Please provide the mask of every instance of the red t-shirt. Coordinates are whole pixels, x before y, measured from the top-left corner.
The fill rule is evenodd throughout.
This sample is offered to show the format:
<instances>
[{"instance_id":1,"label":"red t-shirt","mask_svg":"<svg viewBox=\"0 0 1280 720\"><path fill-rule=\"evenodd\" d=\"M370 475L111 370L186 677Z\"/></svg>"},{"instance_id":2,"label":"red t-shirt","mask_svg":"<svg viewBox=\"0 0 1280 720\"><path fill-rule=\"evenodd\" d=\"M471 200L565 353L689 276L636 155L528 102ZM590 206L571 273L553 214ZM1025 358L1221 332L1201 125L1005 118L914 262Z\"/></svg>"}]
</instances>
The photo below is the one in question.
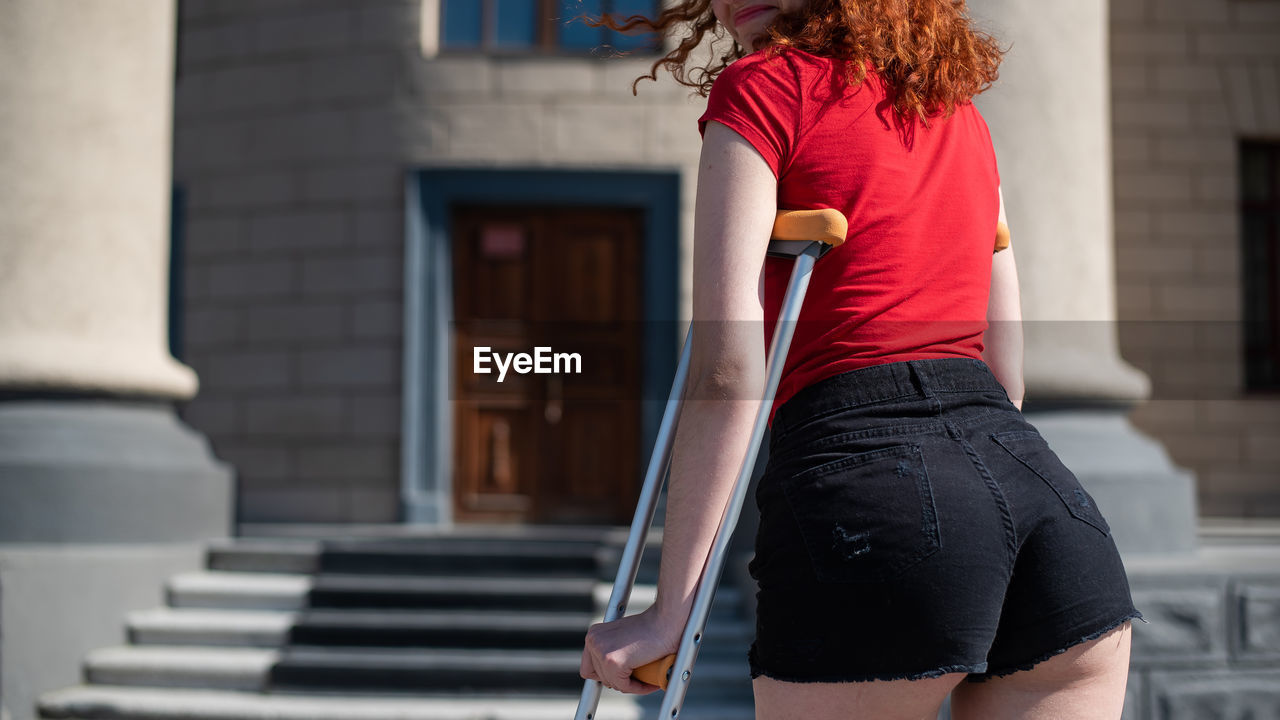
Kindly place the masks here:
<instances>
[{"instance_id":1,"label":"red t-shirt","mask_svg":"<svg viewBox=\"0 0 1280 720\"><path fill-rule=\"evenodd\" d=\"M927 128L918 121L904 127L896 121L880 78L869 68L865 83L840 90L841 62L787 48L774 57L760 51L734 62L716 79L699 126L703 132L708 121L720 122L744 137L763 157L777 177L779 209L838 208L850 222L846 242L816 263L775 400L774 410L802 388L836 374L871 365L906 360L954 357L981 358L998 211L999 176L988 128L972 102L958 106L952 117L932 117ZM771 339L793 261L769 258L765 267L765 338Z\"/></svg>"}]
</instances>

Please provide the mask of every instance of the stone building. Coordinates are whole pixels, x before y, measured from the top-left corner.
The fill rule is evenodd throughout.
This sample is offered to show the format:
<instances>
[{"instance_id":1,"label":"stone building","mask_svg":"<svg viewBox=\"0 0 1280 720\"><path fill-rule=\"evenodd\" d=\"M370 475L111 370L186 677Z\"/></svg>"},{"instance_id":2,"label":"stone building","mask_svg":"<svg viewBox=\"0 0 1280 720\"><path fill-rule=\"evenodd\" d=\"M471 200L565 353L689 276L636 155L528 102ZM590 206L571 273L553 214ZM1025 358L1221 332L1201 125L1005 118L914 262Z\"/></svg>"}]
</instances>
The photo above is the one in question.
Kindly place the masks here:
<instances>
[{"instance_id":1,"label":"stone building","mask_svg":"<svg viewBox=\"0 0 1280 720\"><path fill-rule=\"evenodd\" d=\"M0 9L0 97L9 114L0 113L0 417L1 702L16 720L41 710L48 717L148 716L189 710L207 718L245 717L263 708L282 717L450 717L480 708L474 696L444 703L266 698L259 691L327 687L369 671L393 675L379 655L317 651L375 613L343 620L333 599L414 594L408 570L478 563L551 576L588 557L616 557L613 526L627 523L688 314L691 227L701 101L666 77L630 86L654 61L643 40L561 22L581 8L648 9L650 1L457 0L179 0L60 0L18 0ZM1280 5L1270 0L1137 0L1051 4L972 0L981 23L1012 45L999 85L978 101L993 130L1023 283L1028 337L1028 412L1107 511L1150 625L1137 627L1127 718L1280 717L1277 456L1280 402L1269 395L1271 346L1280 179ZM579 375L524 375L502 384L472 371L478 346L506 352L547 346L605 359ZM110 503L84 489L124 436L134 457L165 455L145 481L117 479ZM200 381L164 353L164 222L173 186L170 346ZM726 679L707 702L708 718L743 713L743 686ZM33 341L31 306L53 308L44 335L81 344L62 354ZM81 463L65 463L68 427L100 452ZM122 217L112 245L85 230ZM52 358L71 354L92 362L46 373ZM33 441L50 470L26 471ZM163 161L172 107L172 182ZM531 703L485 711L529 718ZM750 599L727 579L724 605ZM604 42L632 50L622 58L591 50ZM74 237L73 253L35 253ZM426 652L409 662L417 673L432 667ZM198 481L165 482L174 466ZM726 609L724 637L742 640ZM563 715L564 697L554 697L544 712ZM419 613L417 631L443 617Z\"/></svg>"},{"instance_id":2,"label":"stone building","mask_svg":"<svg viewBox=\"0 0 1280 720\"><path fill-rule=\"evenodd\" d=\"M1112 146L1115 176L1116 283L1123 355L1151 377L1154 397L1134 411L1134 422L1164 443L1177 463L1196 472L1201 515L1227 518L1280 517L1280 461L1275 452L1280 409L1269 368L1273 344L1277 140L1280 134L1280 4L1273 2L1182 2L1174 0L1113 0L1111 11Z\"/></svg>"},{"instance_id":3,"label":"stone building","mask_svg":"<svg viewBox=\"0 0 1280 720\"><path fill-rule=\"evenodd\" d=\"M540 333L568 330L577 318L567 308L602 310L600 291L614 288L629 315L619 317L616 353L645 360L631 372L622 416L639 417L641 399L663 397L661 372L675 351L682 237L687 235L698 146L696 106L675 83L643 84L639 100L630 95L631 80L648 69L652 56L604 61L570 50L450 48L447 38L429 37L438 3L308 3L297 7L193 3L184 20L179 67L175 172L186 198L185 357L205 377L205 390L185 415L214 439L221 455L240 468L238 518L247 523L443 522L470 513L496 520L554 520L568 488L524 487L522 477L490 499L507 510L466 509L441 480L452 463L453 447L442 433L452 424L443 339L471 330L450 308L468 308L463 289L472 281L487 294L515 293L514 283L532 283L527 292L558 309L542 311ZM532 233L574 233L566 224L591 224L597 239L558 247L545 258L528 256L540 271L518 276L500 265L540 249ZM445 252L450 232L479 233L492 258ZM509 408L547 402L548 384L540 378L499 401ZM629 479L638 461L638 430L628 425L613 445L627 449ZM570 413L564 417L566 438L599 418ZM512 457L514 472L532 472L530 447ZM527 350L540 343L532 336L493 341ZM581 521L625 521L620 507ZM401 443L404 422L412 423L419 443ZM629 243L616 257L608 251L617 232ZM511 438L528 434L508 409ZM406 245L407 213L422 232ZM594 218L564 210L583 206L603 208ZM492 207L479 214L454 209L470 205ZM591 278L579 262L601 262ZM480 408L473 422L497 421ZM511 509L532 501L538 510Z\"/></svg>"},{"instance_id":4,"label":"stone building","mask_svg":"<svg viewBox=\"0 0 1280 720\"><path fill-rule=\"evenodd\" d=\"M405 296L413 297L413 275L404 273L405 177L411 167L429 173L418 182L457 183L447 172L466 170L483 185L500 176L545 193L529 200L498 190L515 204L547 201L550 177L577 170L562 183L625 184L621 171L639 172L669 195L652 208L667 224L645 248L645 266L664 270L643 292L646 321L675 321L686 290L674 284L685 267L677 238L687 236L698 137L692 131L698 103L665 77L630 94L631 80L646 72L651 58L587 59L572 54L503 50L490 54L450 47L430 21L439 4L309 4L301 22L288 3L187 10L184 16L178 84L175 176L185 199L184 353L204 379L204 390L185 413L240 471L238 518L241 522L385 522L452 517L454 500L409 482L400 440L411 370L405 372ZM1153 397L1138 410L1134 422L1169 446L1177 463L1197 473L1201 514L1217 517L1275 517L1274 403L1266 391L1246 385L1239 162L1242 141L1275 137L1274 3L1115 1L1110 10L1115 233L1115 301L1123 355L1152 378ZM425 306L457 302L448 286L426 289ZM1010 202L1014 224L1033 225L1038 219ZM639 395L659 398L661 390L653 372ZM445 219L428 217L428 233L441 231ZM672 341L646 361L660 364ZM429 439L423 454L445 457Z\"/></svg>"}]
</instances>

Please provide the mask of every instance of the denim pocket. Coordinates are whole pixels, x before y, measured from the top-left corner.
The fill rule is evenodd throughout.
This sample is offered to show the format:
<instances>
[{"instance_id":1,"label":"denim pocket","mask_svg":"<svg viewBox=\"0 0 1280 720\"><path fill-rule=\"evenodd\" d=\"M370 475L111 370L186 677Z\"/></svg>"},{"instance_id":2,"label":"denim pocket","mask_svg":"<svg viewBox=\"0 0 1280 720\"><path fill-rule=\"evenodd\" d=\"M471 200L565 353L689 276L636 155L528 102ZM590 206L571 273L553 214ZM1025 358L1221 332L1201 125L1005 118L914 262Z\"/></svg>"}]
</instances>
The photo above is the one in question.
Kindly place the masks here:
<instances>
[{"instance_id":1,"label":"denim pocket","mask_svg":"<svg viewBox=\"0 0 1280 720\"><path fill-rule=\"evenodd\" d=\"M1036 430L1020 430L990 435L992 440L1041 478L1060 498L1072 516L1094 527L1104 534L1109 534L1110 529L1093 499L1084 489L1076 477L1061 461Z\"/></svg>"},{"instance_id":2,"label":"denim pocket","mask_svg":"<svg viewBox=\"0 0 1280 720\"><path fill-rule=\"evenodd\" d=\"M920 448L915 445L900 445L849 455L792 476L782 484L818 579L826 582L841 583L882 581L896 576L940 549L940 541L932 492Z\"/></svg>"}]
</instances>

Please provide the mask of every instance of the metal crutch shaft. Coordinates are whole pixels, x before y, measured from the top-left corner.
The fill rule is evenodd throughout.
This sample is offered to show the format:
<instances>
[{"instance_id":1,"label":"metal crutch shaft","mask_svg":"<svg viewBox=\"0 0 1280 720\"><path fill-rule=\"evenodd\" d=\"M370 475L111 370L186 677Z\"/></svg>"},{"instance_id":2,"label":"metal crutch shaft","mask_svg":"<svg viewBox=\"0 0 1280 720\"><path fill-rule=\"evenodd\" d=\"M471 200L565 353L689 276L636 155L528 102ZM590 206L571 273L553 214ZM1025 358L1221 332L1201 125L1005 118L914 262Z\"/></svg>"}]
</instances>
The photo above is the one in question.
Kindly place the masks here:
<instances>
[{"instance_id":1,"label":"metal crutch shaft","mask_svg":"<svg viewBox=\"0 0 1280 720\"><path fill-rule=\"evenodd\" d=\"M605 613L603 621L610 622L623 616L633 588L646 538L650 529L669 462L688 372L692 346L690 333L686 338L645 478L637 508L621 558L620 565ZM594 720L602 689L601 682L594 680L586 680L574 720Z\"/></svg>"},{"instance_id":2,"label":"metal crutch shaft","mask_svg":"<svg viewBox=\"0 0 1280 720\"><path fill-rule=\"evenodd\" d=\"M691 682L693 666L696 660L714 596L750 481L759 447L766 427L775 392L814 261L821 250L815 242L798 257L788 289L783 311L777 323L766 369L767 377L765 394L755 420L748 448L701 577L696 595L658 716L663 719L677 717Z\"/></svg>"},{"instance_id":3,"label":"metal crutch shaft","mask_svg":"<svg viewBox=\"0 0 1280 720\"><path fill-rule=\"evenodd\" d=\"M634 674L639 679L667 690L660 717L675 717L685 695L705 623L750 478L795 325L815 261L828 250L843 242L848 226L841 212L830 210L778 212L768 253L773 256L795 257L795 264L775 330L766 366L766 389L755 421L748 450L707 561L678 653L637 669ZM622 616L635 579L645 537L652 522L661 485L667 472L690 359L692 330L686 340L639 501L605 616L605 623ZM601 684L591 679L585 683L575 720L592 720L600 698ZM678 681L674 690L668 687L667 674L673 665L678 669Z\"/></svg>"}]
</instances>

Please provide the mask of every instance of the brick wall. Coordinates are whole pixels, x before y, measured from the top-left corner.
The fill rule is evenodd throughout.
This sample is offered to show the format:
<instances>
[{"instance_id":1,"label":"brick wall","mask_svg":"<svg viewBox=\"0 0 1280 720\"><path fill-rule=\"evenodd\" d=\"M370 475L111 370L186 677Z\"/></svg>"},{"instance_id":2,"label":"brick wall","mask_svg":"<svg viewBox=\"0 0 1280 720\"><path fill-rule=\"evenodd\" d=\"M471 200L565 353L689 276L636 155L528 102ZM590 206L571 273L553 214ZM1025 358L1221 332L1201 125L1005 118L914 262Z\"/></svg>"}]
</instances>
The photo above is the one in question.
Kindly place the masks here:
<instances>
[{"instance_id":1,"label":"brick wall","mask_svg":"<svg viewBox=\"0 0 1280 720\"><path fill-rule=\"evenodd\" d=\"M1153 378L1153 399L1133 413L1134 423L1164 442L1176 462L1198 473L1201 515L1280 517L1280 401L1245 394L1243 387L1242 330L1237 144L1240 138L1280 138L1280 2L1265 0L1111 0L1111 47L1114 147L1117 292L1122 354Z\"/></svg>"},{"instance_id":2,"label":"brick wall","mask_svg":"<svg viewBox=\"0 0 1280 720\"><path fill-rule=\"evenodd\" d=\"M201 375L202 389L183 417L210 437L219 456L236 464L240 521L389 522L398 520L405 172L427 166L678 168L692 178L698 157L697 104L675 83L642 84L639 99L631 96L630 83L652 60L423 58L418 44L420 0L182 0L175 126L175 180L187 188L185 359ZM690 235L693 182L688 180L681 210L686 238Z\"/></svg>"},{"instance_id":3,"label":"brick wall","mask_svg":"<svg viewBox=\"0 0 1280 720\"><path fill-rule=\"evenodd\" d=\"M185 418L212 438L216 452L239 470L240 520L395 521L398 498L402 172L388 112L402 78L399 46L414 40L416 3L387 0L230 1L182 0L175 127L175 180L187 189L185 357L201 376L202 392L185 410Z\"/></svg>"}]
</instances>

